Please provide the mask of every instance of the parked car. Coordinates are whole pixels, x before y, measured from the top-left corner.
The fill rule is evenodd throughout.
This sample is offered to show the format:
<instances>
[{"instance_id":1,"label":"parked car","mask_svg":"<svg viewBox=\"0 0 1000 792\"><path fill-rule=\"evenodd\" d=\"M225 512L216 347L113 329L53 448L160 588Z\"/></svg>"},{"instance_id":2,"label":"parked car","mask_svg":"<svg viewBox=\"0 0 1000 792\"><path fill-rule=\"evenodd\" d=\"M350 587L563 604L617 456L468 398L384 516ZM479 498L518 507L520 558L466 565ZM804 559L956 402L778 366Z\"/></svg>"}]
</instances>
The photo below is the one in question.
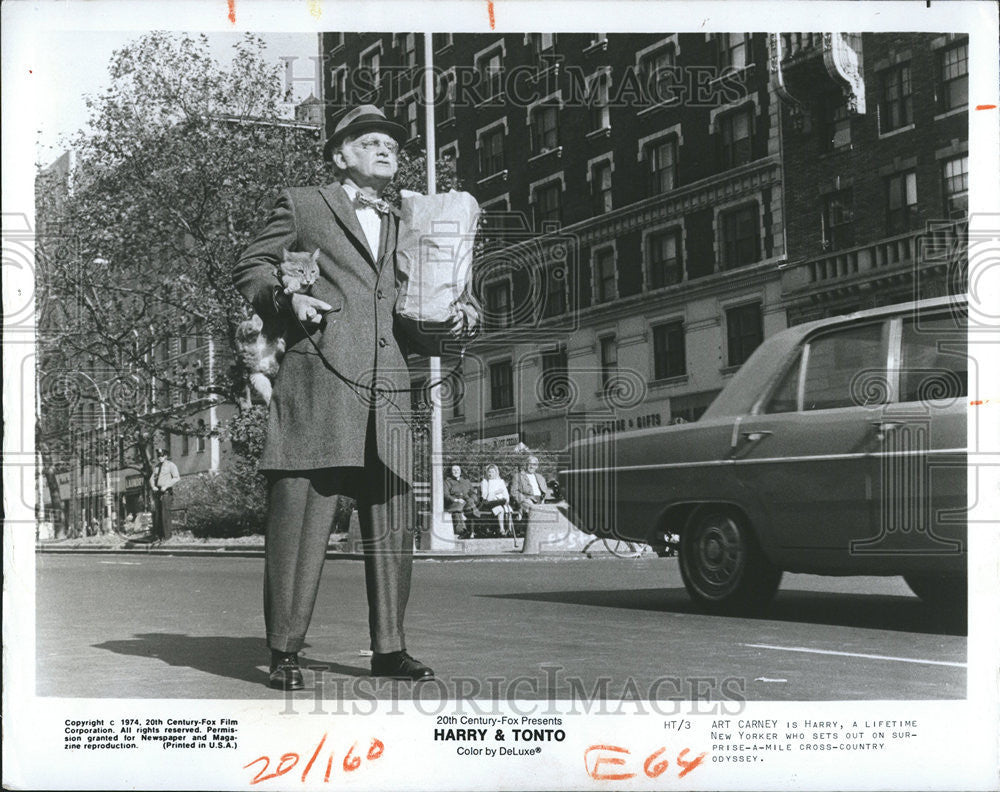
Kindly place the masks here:
<instances>
[{"instance_id":1,"label":"parked car","mask_svg":"<svg viewBox=\"0 0 1000 792\"><path fill-rule=\"evenodd\" d=\"M918 597L940 606L964 608L966 600L966 446L968 365L964 298L943 298L874 309L793 326L763 341L697 422L616 433L598 433L569 446L570 466L559 475L576 524L585 530L678 550L680 570L689 596L710 611L737 612L761 607L774 596L784 571L838 575L902 575Z\"/></svg>"}]
</instances>

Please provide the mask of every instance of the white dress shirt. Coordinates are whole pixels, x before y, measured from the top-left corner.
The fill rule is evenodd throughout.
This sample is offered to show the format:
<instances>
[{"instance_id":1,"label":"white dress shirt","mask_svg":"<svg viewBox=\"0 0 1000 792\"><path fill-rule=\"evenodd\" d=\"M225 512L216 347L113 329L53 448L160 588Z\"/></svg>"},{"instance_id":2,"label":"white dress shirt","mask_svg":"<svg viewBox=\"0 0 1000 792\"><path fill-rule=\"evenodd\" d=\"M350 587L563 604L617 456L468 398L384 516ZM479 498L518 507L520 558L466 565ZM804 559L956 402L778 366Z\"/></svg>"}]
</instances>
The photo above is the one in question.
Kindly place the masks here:
<instances>
[{"instance_id":1,"label":"white dress shirt","mask_svg":"<svg viewBox=\"0 0 1000 792\"><path fill-rule=\"evenodd\" d=\"M530 472L526 474L528 478L532 492L531 493L533 496L540 497L542 494L537 481L535 473Z\"/></svg>"},{"instance_id":2,"label":"white dress shirt","mask_svg":"<svg viewBox=\"0 0 1000 792\"><path fill-rule=\"evenodd\" d=\"M372 207L355 207L355 211L371 251L373 259L377 261L380 243L382 215ZM352 184L345 183L342 185L353 205L359 188Z\"/></svg>"}]
</instances>

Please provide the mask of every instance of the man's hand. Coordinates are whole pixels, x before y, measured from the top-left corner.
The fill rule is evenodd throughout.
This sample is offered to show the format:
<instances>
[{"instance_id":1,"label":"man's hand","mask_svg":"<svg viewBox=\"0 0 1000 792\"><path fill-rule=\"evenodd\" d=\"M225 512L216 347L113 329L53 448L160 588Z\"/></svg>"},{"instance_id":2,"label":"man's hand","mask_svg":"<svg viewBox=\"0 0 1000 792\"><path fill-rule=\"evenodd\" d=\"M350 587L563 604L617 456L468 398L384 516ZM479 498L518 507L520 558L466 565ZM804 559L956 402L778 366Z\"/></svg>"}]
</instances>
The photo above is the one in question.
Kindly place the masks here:
<instances>
[{"instance_id":1,"label":"man's hand","mask_svg":"<svg viewBox=\"0 0 1000 792\"><path fill-rule=\"evenodd\" d=\"M291 307L293 313L299 321L303 323L318 324L322 319L324 313L332 309L332 306L319 299L308 295L295 293L291 297Z\"/></svg>"},{"instance_id":2,"label":"man's hand","mask_svg":"<svg viewBox=\"0 0 1000 792\"><path fill-rule=\"evenodd\" d=\"M449 331L453 338L469 337L475 334L479 321L479 314L475 307L467 302L456 304L456 312L453 318Z\"/></svg>"}]
</instances>

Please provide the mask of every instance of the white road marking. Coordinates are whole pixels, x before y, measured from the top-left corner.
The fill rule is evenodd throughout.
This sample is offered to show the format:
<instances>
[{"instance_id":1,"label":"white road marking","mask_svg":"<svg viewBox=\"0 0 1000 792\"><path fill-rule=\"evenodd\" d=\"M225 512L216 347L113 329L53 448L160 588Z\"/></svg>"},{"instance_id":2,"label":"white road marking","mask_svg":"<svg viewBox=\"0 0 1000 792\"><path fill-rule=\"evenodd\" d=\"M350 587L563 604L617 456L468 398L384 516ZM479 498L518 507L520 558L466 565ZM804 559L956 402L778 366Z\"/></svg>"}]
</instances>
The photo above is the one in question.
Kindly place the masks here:
<instances>
[{"instance_id":1,"label":"white road marking","mask_svg":"<svg viewBox=\"0 0 1000 792\"><path fill-rule=\"evenodd\" d=\"M100 561L99 563L103 564L116 565L140 565L142 562L117 561Z\"/></svg>"},{"instance_id":2,"label":"white road marking","mask_svg":"<svg viewBox=\"0 0 1000 792\"><path fill-rule=\"evenodd\" d=\"M761 677L757 677L754 681L769 683L787 683L788 679L771 678Z\"/></svg>"},{"instance_id":3,"label":"white road marking","mask_svg":"<svg viewBox=\"0 0 1000 792\"><path fill-rule=\"evenodd\" d=\"M780 651L798 652L842 656L901 662L959 667L966 667L967 663L890 656L817 649L802 647L785 647L762 644L741 644L747 647L769 649Z\"/></svg>"}]
</instances>

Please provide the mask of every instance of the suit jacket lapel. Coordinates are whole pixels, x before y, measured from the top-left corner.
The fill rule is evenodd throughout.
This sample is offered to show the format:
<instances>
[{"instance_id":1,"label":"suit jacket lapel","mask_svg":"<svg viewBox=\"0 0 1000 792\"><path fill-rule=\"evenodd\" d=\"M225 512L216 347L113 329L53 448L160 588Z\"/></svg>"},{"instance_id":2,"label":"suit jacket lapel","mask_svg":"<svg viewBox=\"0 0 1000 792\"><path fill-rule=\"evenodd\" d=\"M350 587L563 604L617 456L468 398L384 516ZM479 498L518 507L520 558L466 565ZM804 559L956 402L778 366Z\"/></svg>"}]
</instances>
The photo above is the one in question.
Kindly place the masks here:
<instances>
[{"instance_id":1,"label":"suit jacket lapel","mask_svg":"<svg viewBox=\"0 0 1000 792\"><path fill-rule=\"evenodd\" d=\"M362 254L371 266L377 270L376 263L372 256L366 237L358 219L354 206L338 181L319 189L321 194L342 226L348 233L356 247Z\"/></svg>"}]
</instances>

